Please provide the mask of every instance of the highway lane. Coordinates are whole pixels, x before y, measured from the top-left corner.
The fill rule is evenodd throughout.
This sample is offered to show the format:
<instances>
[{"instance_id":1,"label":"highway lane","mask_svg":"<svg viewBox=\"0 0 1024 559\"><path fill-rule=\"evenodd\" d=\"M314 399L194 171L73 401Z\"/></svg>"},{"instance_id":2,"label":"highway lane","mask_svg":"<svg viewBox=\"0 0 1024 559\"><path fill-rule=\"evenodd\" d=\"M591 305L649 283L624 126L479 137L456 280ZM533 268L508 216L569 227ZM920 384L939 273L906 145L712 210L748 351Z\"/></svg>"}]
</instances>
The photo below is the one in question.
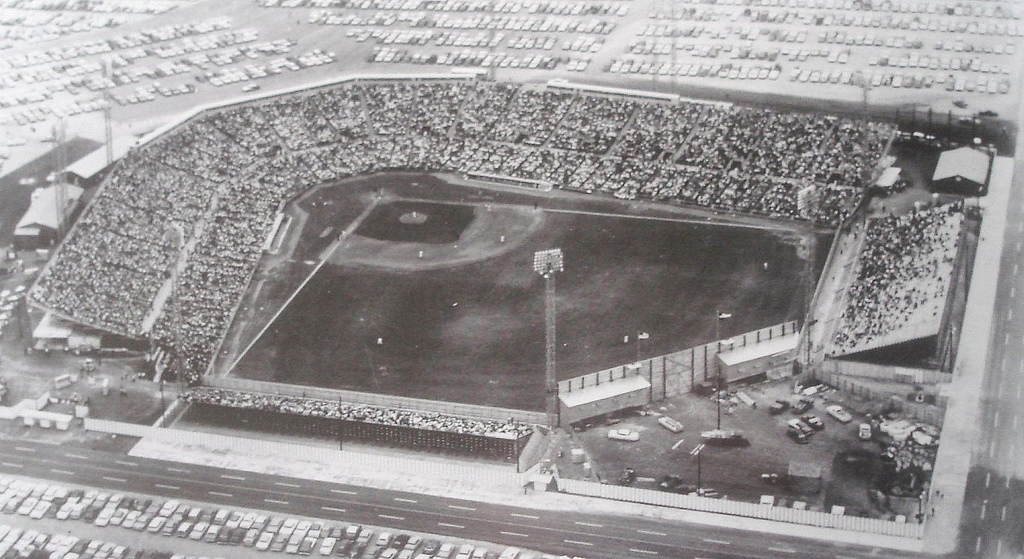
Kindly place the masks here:
<instances>
[{"instance_id":1,"label":"highway lane","mask_svg":"<svg viewBox=\"0 0 1024 559\"><path fill-rule=\"evenodd\" d=\"M969 475L959 538L960 556L971 555L986 558L1015 558L1024 556L1024 144L1019 136L1014 161L1015 170L1009 200L996 296L993 335L990 344L989 362L984 373L980 420L973 462ZM1017 118L1017 131L1024 130L1024 104L1019 104Z\"/></svg>"},{"instance_id":2,"label":"highway lane","mask_svg":"<svg viewBox=\"0 0 1024 559\"><path fill-rule=\"evenodd\" d=\"M164 496L235 507L263 509L280 513L317 517L332 520L384 526L492 542L592 558L657 557L689 559L773 558L778 557L853 559L882 556L895 559L920 556L907 553L711 527L649 519L574 512L531 509L441 497L237 471L21 441L5 443L0 451L0 472L120 491Z\"/></svg>"}]
</instances>

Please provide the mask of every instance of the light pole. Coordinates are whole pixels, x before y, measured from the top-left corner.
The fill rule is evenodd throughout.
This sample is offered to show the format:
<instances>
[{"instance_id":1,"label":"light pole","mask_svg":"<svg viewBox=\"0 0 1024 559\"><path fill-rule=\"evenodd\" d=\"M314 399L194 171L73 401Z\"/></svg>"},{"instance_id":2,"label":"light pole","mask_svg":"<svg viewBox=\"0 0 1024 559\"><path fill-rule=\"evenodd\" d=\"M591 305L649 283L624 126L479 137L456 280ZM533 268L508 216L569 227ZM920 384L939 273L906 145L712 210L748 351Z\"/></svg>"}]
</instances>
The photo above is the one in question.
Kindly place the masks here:
<instances>
[{"instance_id":1,"label":"light pole","mask_svg":"<svg viewBox=\"0 0 1024 559\"><path fill-rule=\"evenodd\" d=\"M694 447L689 453L697 458L697 492L699 496L702 492L701 473L701 453L705 447L705 443L701 443Z\"/></svg>"},{"instance_id":2,"label":"light pole","mask_svg":"<svg viewBox=\"0 0 1024 559\"><path fill-rule=\"evenodd\" d=\"M556 373L556 337L555 274L564 271L564 257L560 248L535 252L534 256L533 269L545 279L545 332L546 342L545 352L546 362L545 362L548 422L551 427L556 427L560 424L557 380Z\"/></svg>"},{"instance_id":3,"label":"light pole","mask_svg":"<svg viewBox=\"0 0 1024 559\"><path fill-rule=\"evenodd\" d=\"M819 321L816 319L812 319L807 322L807 334L805 342L806 346L805 372L809 372L811 368L811 357L813 340L812 335L813 326Z\"/></svg>"},{"instance_id":4,"label":"light pole","mask_svg":"<svg viewBox=\"0 0 1024 559\"><path fill-rule=\"evenodd\" d=\"M716 393L717 421L717 429L721 429L721 398L722 382L720 361L720 357L718 357L715 364L716 372ZM721 321L732 317L732 313L728 313L720 311L716 311L716 339L719 355L723 344L721 340Z\"/></svg>"}]
</instances>

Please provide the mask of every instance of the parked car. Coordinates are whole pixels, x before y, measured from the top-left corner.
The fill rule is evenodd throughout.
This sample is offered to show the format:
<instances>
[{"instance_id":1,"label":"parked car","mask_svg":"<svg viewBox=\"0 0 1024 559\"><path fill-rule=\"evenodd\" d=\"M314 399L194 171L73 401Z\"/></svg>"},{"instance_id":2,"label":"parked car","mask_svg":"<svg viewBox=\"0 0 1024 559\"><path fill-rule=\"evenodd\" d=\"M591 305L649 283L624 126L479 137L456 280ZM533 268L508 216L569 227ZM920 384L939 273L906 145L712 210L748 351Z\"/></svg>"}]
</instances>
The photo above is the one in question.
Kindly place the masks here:
<instances>
[{"instance_id":1,"label":"parked car","mask_svg":"<svg viewBox=\"0 0 1024 559\"><path fill-rule=\"evenodd\" d=\"M867 423L861 423L858 428L858 437L862 440L870 440L873 434L871 425Z\"/></svg>"},{"instance_id":2,"label":"parked car","mask_svg":"<svg viewBox=\"0 0 1024 559\"><path fill-rule=\"evenodd\" d=\"M782 414L785 410L789 408L789 403L783 400L775 400L768 409L769 414L773 415L777 415Z\"/></svg>"},{"instance_id":3,"label":"parked car","mask_svg":"<svg viewBox=\"0 0 1024 559\"><path fill-rule=\"evenodd\" d=\"M658 419L658 423L670 431L674 433L678 433L683 431L683 424L675 419L668 416L663 416Z\"/></svg>"},{"instance_id":4,"label":"parked car","mask_svg":"<svg viewBox=\"0 0 1024 559\"><path fill-rule=\"evenodd\" d=\"M831 405L826 408L827 413L836 420L842 423L848 423L852 421L852 417L842 406L836 405Z\"/></svg>"},{"instance_id":5,"label":"parked car","mask_svg":"<svg viewBox=\"0 0 1024 559\"><path fill-rule=\"evenodd\" d=\"M620 475L618 480L620 485L631 485L636 479L635 469L628 467L623 469L622 473Z\"/></svg>"},{"instance_id":6,"label":"parked car","mask_svg":"<svg viewBox=\"0 0 1024 559\"><path fill-rule=\"evenodd\" d=\"M630 442L635 442L639 440L640 436L638 432L623 428L621 429L610 429L607 435L609 439Z\"/></svg>"},{"instance_id":7,"label":"parked car","mask_svg":"<svg viewBox=\"0 0 1024 559\"><path fill-rule=\"evenodd\" d=\"M799 444L807 444L809 441L808 437L801 431L790 428L787 431L787 435L795 442Z\"/></svg>"},{"instance_id":8,"label":"parked car","mask_svg":"<svg viewBox=\"0 0 1024 559\"><path fill-rule=\"evenodd\" d=\"M812 415L806 415L802 417L803 421L815 430L823 430L825 426L823 422L820 418L815 415L811 414Z\"/></svg>"},{"instance_id":9,"label":"parked car","mask_svg":"<svg viewBox=\"0 0 1024 559\"><path fill-rule=\"evenodd\" d=\"M792 419L787 422L789 429L801 432L806 436L809 437L814 433L814 430L808 425L799 419Z\"/></svg>"},{"instance_id":10,"label":"parked car","mask_svg":"<svg viewBox=\"0 0 1024 559\"><path fill-rule=\"evenodd\" d=\"M813 407L813 400L806 398L798 398L796 402L793 404L791 409L792 413L799 415L804 413Z\"/></svg>"}]
</instances>

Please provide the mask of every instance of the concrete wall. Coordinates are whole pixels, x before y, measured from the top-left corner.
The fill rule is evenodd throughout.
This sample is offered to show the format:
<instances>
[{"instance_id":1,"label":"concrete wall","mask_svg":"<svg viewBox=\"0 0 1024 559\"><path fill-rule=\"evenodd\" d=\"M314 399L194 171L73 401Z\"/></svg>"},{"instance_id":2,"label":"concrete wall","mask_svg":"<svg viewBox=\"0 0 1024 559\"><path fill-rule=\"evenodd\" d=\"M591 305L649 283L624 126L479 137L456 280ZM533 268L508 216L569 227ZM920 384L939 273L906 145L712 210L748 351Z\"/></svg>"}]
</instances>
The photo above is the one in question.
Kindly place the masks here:
<instances>
[{"instance_id":1,"label":"concrete wall","mask_svg":"<svg viewBox=\"0 0 1024 559\"><path fill-rule=\"evenodd\" d=\"M820 370L823 375L840 375L906 383L911 384L928 384L947 383L952 381L952 374L933 370L840 360L825 359L820 366Z\"/></svg>"},{"instance_id":2,"label":"concrete wall","mask_svg":"<svg viewBox=\"0 0 1024 559\"><path fill-rule=\"evenodd\" d=\"M627 486L610 485L577 480L558 479L559 490L566 493L661 506L748 517L820 527L915 539L922 538L924 525L914 522L900 523L879 519L837 515L827 513L763 505L755 503L692 496Z\"/></svg>"}]
</instances>

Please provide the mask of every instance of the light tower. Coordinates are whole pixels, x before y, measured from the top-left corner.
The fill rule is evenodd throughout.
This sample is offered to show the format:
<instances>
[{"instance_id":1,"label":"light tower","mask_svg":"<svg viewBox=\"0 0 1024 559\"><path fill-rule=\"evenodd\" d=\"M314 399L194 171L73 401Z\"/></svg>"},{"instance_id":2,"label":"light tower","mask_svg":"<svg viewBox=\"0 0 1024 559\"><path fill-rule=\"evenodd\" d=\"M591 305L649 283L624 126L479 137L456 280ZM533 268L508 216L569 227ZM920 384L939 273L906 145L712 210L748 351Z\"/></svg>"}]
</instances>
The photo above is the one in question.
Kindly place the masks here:
<instances>
[{"instance_id":1,"label":"light tower","mask_svg":"<svg viewBox=\"0 0 1024 559\"><path fill-rule=\"evenodd\" d=\"M546 395L548 422L551 427L559 426L560 421L559 414L558 391L556 372L556 339L555 274L563 271L564 260L562 250L556 248L537 252L534 256L534 271L541 275L545 280L546 369Z\"/></svg>"},{"instance_id":2,"label":"light tower","mask_svg":"<svg viewBox=\"0 0 1024 559\"><path fill-rule=\"evenodd\" d=\"M181 225L176 222L169 222L166 227L166 235L174 244L176 258L171 262L170 275L171 287L170 298L173 305L172 326L173 330L174 358L177 366L175 371L181 394L186 389L189 381L186 372L187 366L182 346L181 325L182 320L179 281L179 270L180 256L185 244L185 234ZM161 395L163 386L161 382Z\"/></svg>"}]
</instances>

